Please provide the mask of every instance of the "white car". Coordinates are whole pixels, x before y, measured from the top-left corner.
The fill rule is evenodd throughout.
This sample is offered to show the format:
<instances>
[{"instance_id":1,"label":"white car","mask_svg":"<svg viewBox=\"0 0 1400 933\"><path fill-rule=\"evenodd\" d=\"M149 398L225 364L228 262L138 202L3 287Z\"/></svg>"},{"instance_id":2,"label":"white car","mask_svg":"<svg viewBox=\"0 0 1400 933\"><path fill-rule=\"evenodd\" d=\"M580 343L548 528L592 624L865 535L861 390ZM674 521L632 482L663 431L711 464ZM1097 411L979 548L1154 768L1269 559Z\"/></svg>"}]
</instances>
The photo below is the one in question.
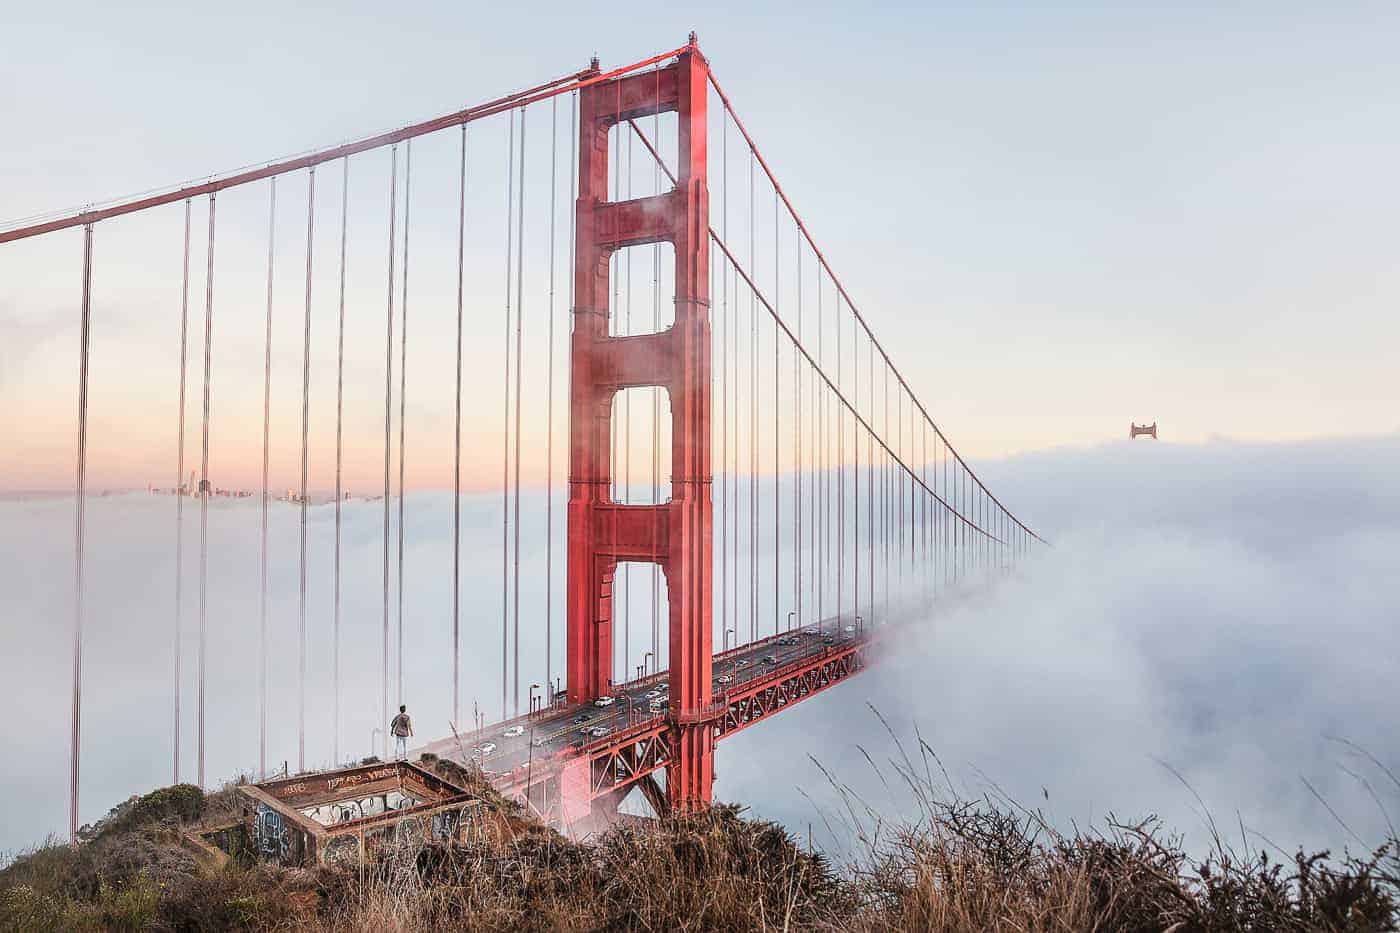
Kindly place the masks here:
<instances>
[{"instance_id":1,"label":"white car","mask_svg":"<svg viewBox=\"0 0 1400 933\"><path fill-rule=\"evenodd\" d=\"M654 689L645 694L645 698L649 700L654 700L662 696L662 690Z\"/></svg>"},{"instance_id":2,"label":"white car","mask_svg":"<svg viewBox=\"0 0 1400 933\"><path fill-rule=\"evenodd\" d=\"M843 631L847 633L853 633L857 630L854 625L848 625L844 627Z\"/></svg>"},{"instance_id":3,"label":"white car","mask_svg":"<svg viewBox=\"0 0 1400 933\"><path fill-rule=\"evenodd\" d=\"M750 663L748 659L744 658L740 658L735 661L735 667L745 667Z\"/></svg>"},{"instance_id":4,"label":"white car","mask_svg":"<svg viewBox=\"0 0 1400 933\"><path fill-rule=\"evenodd\" d=\"M525 731L523 726L519 725L515 725L504 730L503 735L508 738L520 737Z\"/></svg>"},{"instance_id":5,"label":"white car","mask_svg":"<svg viewBox=\"0 0 1400 933\"><path fill-rule=\"evenodd\" d=\"M597 726L589 730L589 735L594 738L602 737L608 735L612 731L610 728L603 726Z\"/></svg>"},{"instance_id":6,"label":"white car","mask_svg":"<svg viewBox=\"0 0 1400 933\"><path fill-rule=\"evenodd\" d=\"M490 742L486 742L476 748L475 751L481 755L484 756L492 754L496 749L496 745Z\"/></svg>"},{"instance_id":7,"label":"white car","mask_svg":"<svg viewBox=\"0 0 1400 933\"><path fill-rule=\"evenodd\" d=\"M733 676L729 674L721 674L716 679L719 684L729 684L733 682Z\"/></svg>"},{"instance_id":8,"label":"white car","mask_svg":"<svg viewBox=\"0 0 1400 933\"><path fill-rule=\"evenodd\" d=\"M661 712L667 707L667 701L657 698L650 701L649 707L652 712Z\"/></svg>"},{"instance_id":9,"label":"white car","mask_svg":"<svg viewBox=\"0 0 1400 933\"><path fill-rule=\"evenodd\" d=\"M547 739L543 737L536 737L531 740L531 745L536 748L544 747L547 743Z\"/></svg>"},{"instance_id":10,"label":"white car","mask_svg":"<svg viewBox=\"0 0 1400 933\"><path fill-rule=\"evenodd\" d=\"M605 708L614 704L615 700L613 696L603 695L594 700L594 706L601 708Z\"/></svg>"}]
</instances>

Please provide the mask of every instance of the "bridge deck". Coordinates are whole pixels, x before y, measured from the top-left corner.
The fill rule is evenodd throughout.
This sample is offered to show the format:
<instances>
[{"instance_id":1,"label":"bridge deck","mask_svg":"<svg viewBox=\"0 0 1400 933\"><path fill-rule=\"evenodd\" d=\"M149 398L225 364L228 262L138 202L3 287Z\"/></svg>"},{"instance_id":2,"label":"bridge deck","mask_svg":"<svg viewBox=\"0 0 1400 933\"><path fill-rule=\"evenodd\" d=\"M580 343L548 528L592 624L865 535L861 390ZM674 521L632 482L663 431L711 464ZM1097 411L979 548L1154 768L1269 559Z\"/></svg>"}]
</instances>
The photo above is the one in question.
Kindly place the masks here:
<instances>
[{"instance_id":1,"label":"bridge deck","mask_svg":"<svg viewBox=\"0 0 1400 933\"><path fill-rule=\"evenodd\" d=\"M667 713L650 710L652 698L666 698L667 670L647 677L616 686L613 703L601 707L593 703L558 705L538 713L486 726L476 731L434 741L414 751L414 756L426 751L463 763L477 761L495 784L505 790L554 773L566 762L582 757L605 756L618 746L637 743L666 731ZM857 629L855 620L833 618L772 636L716 655L713 661L713 707L701 714L715 721L720 739L768 713L771 705L782 706L828 684L811 681L808 689L784 690L783 685L820 670L824 664L846 661L868 642L868 633ZM665 763L657 759L628 777L633 780ZM505 735L513 726L523 729L519 736Z\"/></svg>"}]
</instances>

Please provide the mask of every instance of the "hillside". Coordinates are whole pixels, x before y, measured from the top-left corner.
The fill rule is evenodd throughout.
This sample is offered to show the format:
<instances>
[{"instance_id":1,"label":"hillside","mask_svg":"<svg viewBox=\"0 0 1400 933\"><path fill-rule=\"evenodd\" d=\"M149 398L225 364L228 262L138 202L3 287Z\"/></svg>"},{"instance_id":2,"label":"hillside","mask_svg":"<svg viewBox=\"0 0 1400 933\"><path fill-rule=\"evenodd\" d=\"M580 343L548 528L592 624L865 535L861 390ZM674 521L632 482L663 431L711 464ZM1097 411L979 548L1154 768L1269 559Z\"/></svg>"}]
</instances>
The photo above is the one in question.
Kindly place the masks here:
<instances>
[{"instance_id":1,"label":"hillside","mask_svg":"<svg viewBox=\"0 0 1400 933\"><path fill-rule=\"evenodd\" d=\"M1238 853L1221 839L1204 861L1193 860L1155 822L1117 823L1067 836L1054 831L1035 813L1008 802L943 800L914 780L922 813L909 823L878 828L854 864L833 865L819 852L809 852L779 825L748 818L740 807L722 804L701 815L657 821L626 821L586 841L570 841L476 784L503 829L472 844L416 844L381 853L367 864L286 868L257 864L247 858L213 860L181 842L186 827L213 824L231 811L233 788L206 795L188 784L161 789L118 806L74 847L55 841L22 854L0 872L0 930L405 930L811 930L1062 931L1389 930L1400 921L1400 842L1395 839L1362 857L1299 852L1281 861L1260 853ZM464 786L473 777L446 763L433 763Z\"/></svg>"}]
</instances>

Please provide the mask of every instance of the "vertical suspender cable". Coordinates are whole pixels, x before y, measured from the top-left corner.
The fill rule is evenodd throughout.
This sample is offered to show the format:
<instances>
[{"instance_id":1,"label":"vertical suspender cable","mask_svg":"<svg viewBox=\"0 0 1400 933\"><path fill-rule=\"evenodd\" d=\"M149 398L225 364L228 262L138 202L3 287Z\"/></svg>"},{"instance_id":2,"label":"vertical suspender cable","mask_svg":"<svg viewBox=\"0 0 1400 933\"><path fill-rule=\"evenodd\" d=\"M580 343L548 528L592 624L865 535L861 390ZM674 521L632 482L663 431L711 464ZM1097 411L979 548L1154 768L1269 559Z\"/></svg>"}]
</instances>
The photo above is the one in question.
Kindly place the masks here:
<instances>
[{"instance_id":1,"label":"vertical suspender cable","mask_svg":"<svg viewBox=\"0 0 1400 933\"><path fill-rule=\"evenodd\" d=\"M800 354L794 346L793 359L793 419L794 507L793 511L794 599L795 618L797 625L801 626L803 620L801 535L802 531L802 481L803 477L802 442L802 387ZM803 320L802 307L801 244L798 238L796 265L796 314L798 342L802 339Z\"/></svg>"},{"instance_id":2,"label":"vertical suspender cable","mask_svg":"<svg viewBox=\"0 0 1400 933\"><path fill-rule=\"evenodd\" d=\"M838 623L842 616L844 592L844 574L846 547L845 530L846 509L845 504L845 410L840 406L832 406L836 409L837 465L837 527L837 566L836 616ZM834 316L836 343L837 384L842 387L843 369L842 338L840 316L840 301L838 294ZM821 269L818 265L817 274L819 309L821 297Z\"/></svg>"},{"instance_id":3,"label":"vertical suspender cable","mask_svg":"<svg viewBox=\"0 0 1400 933\"><path fill-rule=\"evenodd\" d=\"M404 590L405 489L406 433L406 365L409 273L409 247L411 199L412 138L406 144L402 253L402 271L400 313L400 371L398 467L397 562L397 646L396 650L397 670L397 697L400 704L404 704L403 673L404 635Z\"/></svg>"},{"instance_id":4,"label":"vertical suspender cable","mask_svg":"<svg viewBox=\"0 0 1400 933\"><path fill-rule=\"evenodd\" d=\"M824 584L822 577L828 566L820 547L823 531L823 518L821 513L824 482L821 473L821 462L823 395L818 374L824 372L825 359L822 351L823 337L823 324L819 310L816 317L816 361L813 367L813 376L811 388L811 419L809 464L811 472L809 500L810 519L809 546L814 571L811 576L814 600L818 619L824 615ZM800 235L795 238L799 247L799 263L801 239Z\"/></svg>"},{"instance_id":5,"label":"vertical suspender cable","mask_svg":"<svg viewBox=\"0 0 1400 933\"><path fill-rule=\"evenodd\" d=\"M728 502L731 475L728 439L730 381L729 376L729 344L732 327L728 312L728 267L721 269L720 337L721 357L721 399L722 415L720 420L721 442L721 482L720 487L721 523L720 554L721 558L720 607L721 644L725 646L728 630L729 586L728 571L729 540L731 536ZM721 206L721 229L727 239L728 184L727 179L727 134L728 120L727 113L721 113L721 180L723 192Z\"/></svg>"},{"instance_id":6,"label":"vertical suspender cable","mask_svg":"<svg viewBox=\"0 0 1400 933\"><path fill-rule=\"evenodd\" d=\"M624 564L614 572L625 580L621 588L621 599L623 623L623 659L622 681L630 680L630 586L631 564ZM623 464L622 502L630 504L630 464L631 392L622 395L622 418L621 445ZM631 337L632 275L632 253L630 249L623 254L625 258L626 299L623 310L624 322L622 333ZM626 192L624 196L621 190L617 193L630 201L632 194L632 167L633 137L628 135L626 149ZM618 590L615 582L614 593ZM618 140L622 138L619 131Z\"/></svg>"},{"instance_id":7,"label":"vertical suspender cable","mask_svg":"<svg viewBox=\"0 0 1400 933\"><path fill-rule=\"evenodd\" d=\"M342 160L342 222L340 244L337 349L336 427L336 458L335 477L333 599L332 664L333 698L332 721L332 762L339 765L340 685L341 556L343 491L342 482L343 448L343 389L345 298L348 220L348 156Z\"/></svg>"},{"instance_id":8,"label":"vertical suspender cable","mask_svg":"<svg viewBox=\"0 0 1400 933\"><path fill-rule=\"evenodd\" d=\"M209 448L210 390L212 342L214 247L216 204L216 194L210 193L209 204L204 341L202 438L200 494L201 516L200 547L200 601L197 667L197 778L200 788L205 787L205 691L207 636L207 583L208 571L207 544L209 481Z\"/></svg>"},{"instance_id":9,"label":"vertical suspender cable","mask_svg":"<svg viewBox=\"0 0 1400 933\"><path fill-rule=\"evenodd\" d=\"M519 610L520 570L520 449L522 392L523 272L524 249L523 243L525 200L525 107L520 109L520 154L518 170L519 204L516 259L517 265L515 334L515 410L513 511L514 537L513 573L514 577L513 619L514 637L513 654L514 714L519 715L520 666L519 652L520 632Z\"/></svg>"},{"instance_id":10,"label":"vertical suspender cable","mask_svg":"<svg viewBox=\"0 0 1400 933\"><path fill-rule=\"evenodd\" d=\"M84 230L81 314L80 320L78 426L75 478L75 590L70 765L70 795L69 808L70 840L76 841L79 822L79 792L80 782L82 658L85 584L85 526L87 427L92 263L92 224L85 224Z\"/></svg>"},{"instance_id":11,"label":"vertical suspender cable","mask_svg":"<svg viewBox=\"0 0 1400 933\"><path fill-rule=\"evenodd\" d=\"M391 480L392 444L392 390L394 269L397 208L397 146L391 146L391 174L389 196L388 267L386 330L386 368L384 422L383 514L382 617L381 674L381 726L386 726L389 720L388 685L389 631ZM382 732L382 756L387 760L389 743L387 727Z\"/></svg>"},{"instance_id":12,"label":"vertical suspender cable","mask_svg":"<svg viewBox=\"0 0 1400 933\"><path fill-rule=\"evenodd\" d=\"M869 589L869 600L872 625L875 617L875 471L874 440L875 408L875 351L873 337L869 341L869 380L870 428L867 432L867 460L868 466L867 509L867 535L869 547L868 561Z\"/></svg>"},{"instance_id":13,"label":"vertical suspender cable","mask_svg":"<svg viewBox=\"0 0 1400 933\"><path fill-rule=\"evenodd\" d=\"M305 770L306 615L308 480L309 450L309 403L311 312L314 228L315 166L308 171L306 262L303 367L300 509L299 625L298 632L298 760L299 772Z\"/></svg>"},{"instance_id":14,"label":"vertical suspender cable","mask_svg":"<svg viewBox=\"0 0 1400 933\"><path fill-rule=\"evenodd\" d=\"M918 498L919 506L919 529L920 565L923 576L923 601L927 606L931 596L929 584L931 571L929 559L929 531L928 514L929 500L926 494L921 493ZM928 442L927 421L920 421L921 439L920 478L927 489Z\"/></svg>"},{"instance_id":15,"label":"vertical suspender cable","mask_svg":"<svg viewBox=\"0 0 1400 933\"><path fill-rule=\"evenodd\" d=\"M775 191L774 204L774 262L775 266L773 332L774 365L773 382L774 389L773 410L773 457L774 523L773 588L774 634L779 631L781 619L780 598L781 541L780 514L781 497L779 490L780 477L779 444L781 407L779 403L780 385L780 362L779 357L781 341L777 315L781 295L778 211L778 199Z\"/></svg>"},{"instance_id":16,"label":"vertical suspender cable","mask_svg":"<svg viewBox=\"0 0 1400 933\"><path fill-rule=\"evenodd\" d=\"M510 609L509 590L510 458L510 444L511 424L510 420L511 370L510 342L511 332L511 280L514 214L514 143L515 112L512 108L509 114L506 218L507 222L506 243L504 376L503 399L502 538L501 542L502 580L501 598L502 602L501 670L502 683L502 720L509 717L509 670L508 665Z\"/></svg>"},{"instance_id":17,"label":"vertical suspender cable","mask_svg":"<svg viewBox=\"0 0 1400 933\"><path fill-rule=\"evenodd\" d=\"M624 499L617 474L619 460L619 439L622 433L617 418L617 396L615 392L609 400L609 450L608 487L610 504L609 523L610 543L613 554L617 552L619 510L615 506ZM620 569L615 556L608 561L612 576L609 592L610 658L611 675L608 684L613 683L618 668L617 659L618 648L622 647L622 680L626 680L627 658L625 640L620 641L616 636L620 600L618 596ZM624 332L621 313L623 303L620 297L622 258L618 249L614 248L609 252L609 280L612 290L608 316L608 337L621 336ZM622 190L622 151L620 143L609 146L609 156L612 162L613 180L610 196L618 199ZM616 96L615 123L620 123L621 105L621 91L620 84L615 86Z\"/></svg>"},{"instance_id":18,"label":"vertical suspender cable","mask_svg":"<svg viewBox=\"0 0 1400 933\"><path fill-rule=\"evenodd\" d=\"M269 563L268 552L268 492L269 478L271 355L275 242L276 176L270 179L265 327L263 430L260 502L260 532L259 555L260 560L259 671L259 778L266 775L267 705L267 631Z\"/></svg>"},{"instance_id":19,"label":"vertical suspender cable","mask_svg":"<svg viewBox=\"0 0 1400 933\"><path fill-rule=\"evenodd\" d=\"M557 148L557 97L551 100L550 189L547 334L546 447L546 536L545 609L545 706L552 702L552 643L553 543L552 520L554 494L553 449L555 290Z\"/></svg>"},{"instance_id":20,"label":"vertical suspender cable","mask_svg":"<svg viewBox=\"0 0 1400 933\"><path fill-rule=\"evenodd\" d=\"M569 214L571 221L568 225L569 235L569 248L568 253L571 270L575 252L575 225L572 221L574 215L577 198L576 184L578 179L576 175L578 160L576 151L578 136L577 92L573 92L570 101L570 151L568 172L570 181ZM575 284L574 277L571 273L567 277L569 284L569 294L568 301L570 329L569 334L571 339L573 322L573 311L575 300ZM566 356L566 385L572 386L572 367L573 355L571 350ZM570 407L566 405L566 434L571 434L571 427L567 423L571 415Z\"/></svg>"},{"instance_id":21,"label":"vertical suspender cable","mask_svg":"<svg viewBox=\"0 0 1400 933\"><path fill-rule=\"evenodd\" d=\"M659 446L660 394L658 386L651 389L652 401L652 497L653 509L659 508ZM653 561L651 569L652 604L651 609L651 645L653 669L658 671L661 659L660 650L659 607L660 564ZM660 260L659 243L653 245L653 332L660 332L660 304L659 281ZM659 129L660 99L660 63L653 69L655 91L653 129L653 138L658 149L661 144ZM661 174L659 164L653 166L653 190L658 197L661 193ZM656 523L652 522L652 552L657 551Z\"/></svg>"},{"instance_id":22,"label":"vertical suspender cable","mask_svg":"<svg viewBox=\"0 0 1400 933\"><path fill-rule=\"evenodd\" d=\"M793 617L799 626L802 622L802 561L802 473L805 465L802 461L802 356L795 345L792 349L792 594L794 598L792 607L798 613ZM798 241L797 268L797 341L802 343L802 256L801 241ZM777 206L774 202L773 227L777 230ZM773 252L777 252L777 235L773 235ZM812 385L816 388L816 378L813 372ZM773 260L775 271L778 259ZM817 580L814 573L811 580ZM812 497L809 489L808 500Z\"/></svg>"},{"instance_id":23,"label":"vertical suspender cable","mask_svg":"<svg viewBox=\"0 0 1400 933\"><path fill-rule=\"evenodd\" d=\"M654 510L659 508L659 452L660 390L654 385L651 390L652 400L652 501ZM651 568L651 583L652 599L651 614L652 642L651 646L653 670L659 670L661 660L659 619L660 563L653 562ZM660 332L660 298L659 285L660 259L659 242L653 245L653 332ZM654 69L655 99L654 103L653 138L657 147L661 145L659 126L660 102L660 68L659 63ZM658 164L653 166L653 189L656 196L661 196L661 172ZM657 551L656 523L652 522L652 552ZM711 411L713 409L713 385L712 381ZM711 268L711 282L713 282L713 268Z\"/></svg>"},{"instance_id":24,"label":"vertical suspender cable","mask_svg":"<svg viewBox=\"0 0 1400 933\"><path fill-rule=\"evenodd\" d=\"M461 501L461 418L464 268L465 204L467 141L467 127L464 122L461 127L459 182L459 216L457 274L456 340L455 351L454 444L453 549L452 636L452 725L455 730L460 720L460 559Z\"/></svg>"},{"instance_id":25,"label":"vertical suspender cable","mask_svg":"<svg viewBox=\"0 0 1400 933\"><path fill-rule=\"evenodd\" d=\"M183 504L186 497L184 471L186 395L190 239L191 227L191 200L186 198L184 204L185 209L183 246L178 418L177 442L176 515L175 606L174 640L173 783L180 783L181 690L182 670L183 523Z\"/></svg>"},{"instance_id":26,"label":"vertical suspender cable","mask_svg":"<svg viewBox=\"0 0 1400 933\"><path fill-rule=\"evenodd\" d=\"M749 360L750 374L750 417L749 421L750 447L750 576L751 580L750 607L750 641L757 638L757 494L757 437L756 428L758 411L757 400L758 387L757 378L757 308L756 297L751 288L750 323L751 327ZM750 269L755 269L756 243L754 216L754 152L750 147L749 194L749 223Z\"/></svg>"}]
</instances>

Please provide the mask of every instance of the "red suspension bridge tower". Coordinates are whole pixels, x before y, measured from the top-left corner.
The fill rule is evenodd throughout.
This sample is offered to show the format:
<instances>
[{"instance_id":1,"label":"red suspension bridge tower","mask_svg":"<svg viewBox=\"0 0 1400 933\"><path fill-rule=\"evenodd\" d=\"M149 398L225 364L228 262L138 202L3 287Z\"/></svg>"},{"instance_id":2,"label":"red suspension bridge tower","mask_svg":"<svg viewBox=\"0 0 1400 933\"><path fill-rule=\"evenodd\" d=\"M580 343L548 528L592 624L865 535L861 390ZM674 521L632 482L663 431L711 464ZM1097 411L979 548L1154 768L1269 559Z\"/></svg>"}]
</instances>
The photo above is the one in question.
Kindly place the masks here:
<instances>
[{"instance_id":1,"label":"red suspension bridge tower","mask_svg":"<svg viewBox=\"0 0 1400 933\"><path fill-rule=\"evenodd\" d=\"M711 343L707 163L708 66L692 38L689 47L669 66L594 84L580 91L579 194L576 207L575 304L573 312L567 587L567 663L570 702L586 702L611 691L613 588L618 563L624 561L656 563L665 575L668 595L672 757L667 772L667 795L673 811L709 802L713 775L711 668L712 526L710 400ZM614 500L611 431L615 395L624 389L660 386L670 395L672 421L672 499L666 503L631 505ZM671 242L675 258L675 305L673 326L656 334L610 337L610 257L614 251L657 242ZM632 119L672 111L678 115L677 183L670 192L626 201L612 200L608 188L609 132Z\"/></svg>"}]
</instances>

